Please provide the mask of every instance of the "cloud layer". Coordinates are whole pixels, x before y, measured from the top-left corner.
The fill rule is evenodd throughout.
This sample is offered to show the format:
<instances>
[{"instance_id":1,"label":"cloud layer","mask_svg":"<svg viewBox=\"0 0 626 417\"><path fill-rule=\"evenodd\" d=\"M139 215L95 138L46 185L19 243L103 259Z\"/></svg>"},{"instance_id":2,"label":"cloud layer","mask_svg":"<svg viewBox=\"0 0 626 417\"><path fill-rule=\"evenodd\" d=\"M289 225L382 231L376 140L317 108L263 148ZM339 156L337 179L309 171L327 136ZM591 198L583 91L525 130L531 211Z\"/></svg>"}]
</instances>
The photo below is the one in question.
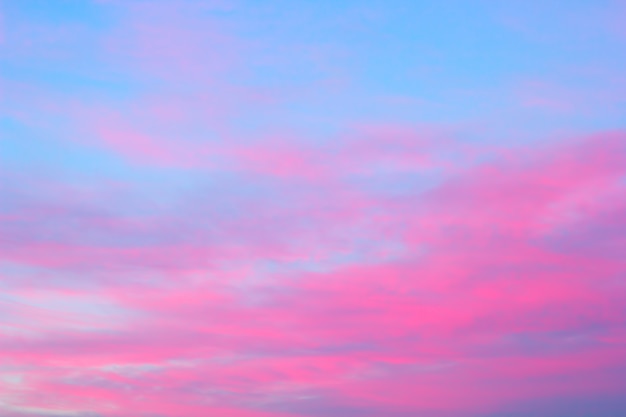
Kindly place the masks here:
<instances>
[{"instance_id":1,"label":"cloud layer","mask_svg":"<svg viewBox=\"0 0 626 417\"><path fill-rule=\"evenodd\" d=\"M275 51L295 50L294 44L266 44L269 35L248 21L222 19L241 6L206 2L69 2L64 13L7 7L2 47L12 63L2 81L4 125L0 168L0 414L7 416L213 417L386 416L409 417L571 416L626 411L626 129L588 116L589 126L562 128L561 112L550 129L535 131L534 140L514 135L518 123L501 130L500 120L487 129L489 107L469 123L460 115L458 120L367 120L331 111L335 100L374 110L379 102L390 102L373 88L366 104L361 102L355 80L337 85L348 65L326 61L336 50L318 43L286 60L272 61L275 70L293 71L292 83L250 76L249 69L269 66ZM524 107L547 112L566 108L568 116L581 119L590 110L554 88L553 99L525 89L518 104L502 110L500 116ZM594 95L612 110L619 106L621 80L610 99ZM293 75L304 65L317 63L304 81ZM354 16L386 16L375 8L353 11ZM259 42L250 39L241 26L259 29ZM294 15L295 22L315 15Z\"/></svg>"}]
</instances>

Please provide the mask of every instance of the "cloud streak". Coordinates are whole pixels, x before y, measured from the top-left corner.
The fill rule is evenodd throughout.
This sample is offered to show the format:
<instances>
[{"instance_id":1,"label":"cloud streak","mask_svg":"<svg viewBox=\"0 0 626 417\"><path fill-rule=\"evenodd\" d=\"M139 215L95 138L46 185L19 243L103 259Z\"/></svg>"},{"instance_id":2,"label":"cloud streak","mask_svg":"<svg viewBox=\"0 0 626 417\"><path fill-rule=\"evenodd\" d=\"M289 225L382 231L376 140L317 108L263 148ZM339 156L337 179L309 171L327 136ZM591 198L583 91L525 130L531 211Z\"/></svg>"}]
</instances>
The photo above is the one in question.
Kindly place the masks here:
<instances>
[{"instance_id":1,"label":"cloud streak","mask_svg":"<svg viewBox=\"0 0 626 417\"><path fill-rule=\"evenodd\" d=\"M270 61L265 50L296 50L298 42L277 42L271 25L262 26L257 18L275 9L199 2L136 2L100 1L68 6L60 17L51 10L8 8L9 41L32 26L66 34L51 39L63 56L50 56L37 45L8 44L13 69L3 75L4 96L12 100L2 106L0 173L0 414L8 416L199 417L313 417L366 416L483 417L506 415L566 416L577 403L582 411L599 404L609 412L625 410L626 340L626 130L618 123L600 128L587 107L569 101L580 92L542 91L548 82L514 74L508 78L538 80L519 94L534 111L590 121L579 132L555 119L531 141L503 135L496 144L482 126L507 124L480 106L449 121L375 117L366 122L350 114L317 108L306 90L298 97L289 81L248 75L257 63ZM326 100L363 105L355 91L368 90L373 103L394 94L394 86L355 72L342 91L329 91L327 80L299 80ZM314 13L285 14L297 22L320 18ZM398 49L411 35L389 32ZM282 57L285 74L301 68ZM527 128L518 118L507 129L512 132ZM400 27L403 12L388 10ZM498 114L519 110L518 102ZM66 35L85 32L85 38Z\"/></svg>"},{"instance_id":2,"label":"cloud streak","mask_svg":"<svg viewBox=\"0 0 626 417\"><path fill-rule=\"evenodd\" d=\"M4 309L14 327L2 336L3 363L26 377L27 393L9 395L17 407L39 404L28 392L45 392L70 408L108 413L92 404L108 403L114 409L170 410L173 415L199 415L221 407L268 412L292 406L297 397L403 410L454 412L497 409L503 402L548 395L590 395L594 392L619 394L625 381L612 371L626 364L623 349L626 292L621 281L626 265L618 254L624 243L618 230L624 228L625 133L615 132L548 146L505 153L450 176L438 186L419 195L393 196L363 194L363 201L341 197L345 190L338 191L331 206L321 196L330 190L309 183L304 193L315 205L302 212L262 196L251 201L256 213L239 212L232 221L249 225L238 229L220 220L221 231L197 229L192 239L189 227L200 224L207 211L197 211L192 219L159 216L134 222L94 212L85 224L96 240L75 242L70 224L76 222L77 212L57 197L53 222L69 232L46 236L40 223L52 215L40 202L19 201L16 206L38 205L39 213L21 209L30 224L15 227L14 216L5 216L4 228L11 244L1 252L5 267L15 264L76 276L77 283L49 280L41 283L65 294L57 302L71 306L70 298L105 297L118 306L102 313L119 324L97 326L94 317L82 318L82 307L66 310L67 326L58 326L60 318L9 304ZM39 273L26 270L7 280L9 300L35 296L17 277L31 283ZM322 263L343 250L347 259L317 271L304 263L316 251ZM394 255L374 246L382 241L393 241L402 249ZM137 270L146 279L140 283L119 279ZM74 296L68 288L80 283L89 287ZM291 248L268 245L268 240L291 242ZM336 236L355 232L353 240ZM139 392L149 403L136 403ZM595 251L586 248L596 245L609 250Z\"/></svg>"}]
</instances>

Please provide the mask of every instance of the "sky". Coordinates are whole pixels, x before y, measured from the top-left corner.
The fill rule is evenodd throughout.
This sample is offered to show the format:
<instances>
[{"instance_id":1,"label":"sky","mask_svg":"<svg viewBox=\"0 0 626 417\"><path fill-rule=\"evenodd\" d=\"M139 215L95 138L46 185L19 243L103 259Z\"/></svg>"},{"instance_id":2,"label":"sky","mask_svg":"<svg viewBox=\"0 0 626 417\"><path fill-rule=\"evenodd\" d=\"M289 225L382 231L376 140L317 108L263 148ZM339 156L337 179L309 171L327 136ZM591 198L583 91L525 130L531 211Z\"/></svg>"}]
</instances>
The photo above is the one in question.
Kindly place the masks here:
<instances>
[{"instance_id":1,"label":"sky","mask_svg":"<svg viewBox=\"0 0 626 417\"><path fill-rule=\"evenodd\" d=\"M0 0L0 413L1 417L616 417L626 415L626 35L624 0L383 0Z\"/></svg>"}]
</instances>

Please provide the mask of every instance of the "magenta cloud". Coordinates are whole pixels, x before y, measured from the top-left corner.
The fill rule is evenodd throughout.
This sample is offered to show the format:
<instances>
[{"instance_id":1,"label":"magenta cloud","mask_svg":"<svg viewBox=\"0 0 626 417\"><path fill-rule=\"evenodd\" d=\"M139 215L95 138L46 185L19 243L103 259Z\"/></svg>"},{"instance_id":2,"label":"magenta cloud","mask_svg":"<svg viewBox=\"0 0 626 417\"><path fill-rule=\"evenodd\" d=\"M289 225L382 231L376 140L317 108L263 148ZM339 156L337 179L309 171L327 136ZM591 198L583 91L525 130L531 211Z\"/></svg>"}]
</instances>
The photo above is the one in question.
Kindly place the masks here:
<instances>
[{"instance_id":1,"label":"magenta cloud","mask_svg":"<svg viewBox=\"0 0 626 417\"><path fill-rule=\"evenodd\" d=\"M601 27L577 2L555 33L545 23L555 10L537 8L537 30L550 36L531 35L527 15L516 25L501 20L508 12L483 3L458 9L463 25L443 7L387 6L287 5L191 1L114 1L70 2L58 9L4 6L0 50L7 53L0 89L0 415L10 417L380 417L564 417L594 409L609 416L626 409L622 398L626 385L626 128L616 115L623 106L623 82L616 65L623 55L602 54L595 68L578 66L592 49L558 43L562 32ZM615 33L588 29L602 51L614 51ZM509 50L523 50L534 66L500 49L499 35ZM485 19L496 35L478 29ZM483 63L483 49L497 57Z\"/></svg>"},{"instance_id":2,"label":"magenta cloud","mask_svg":"<svg viewBox=\"0 0 626 417\"><path fill-rule=\"evenodd\" d=\"M13 196L16 210L2 215L5 298L2 315L11 319L2 336L3 363L14 377L4 379L3 390L14 410L47 408L68 412L94 412L113 415L131 415L165 411L172 415L280 415L304 397L304 405L323 401L375 409L437 411L449 416L461 410L495 410L505 402L552 395L598 392L618 394L626 381L615 372L626 364L623 348L626 292L621 282L626 266L620 256L626 224L623 179L626 170L625 133L613 132L567 142L497 154L449 177L420 195L373 194L337 179L336 187L317 187L312 179L293 192L307 199L307 207L285 211L284 202L261 196L250 201L251 207L211 227L198 227L209 211L194 211L195 219L165 214L134 219L108 214L92 200L65 199L58 191L45 202L28 195ZM72 303L94 299L93 312ZM390 253L382 243L393 242L398 248ZM33 281L44 288L33 293ZM310 262L328 266L311 269Z\"/></svg>"}]
</instances>

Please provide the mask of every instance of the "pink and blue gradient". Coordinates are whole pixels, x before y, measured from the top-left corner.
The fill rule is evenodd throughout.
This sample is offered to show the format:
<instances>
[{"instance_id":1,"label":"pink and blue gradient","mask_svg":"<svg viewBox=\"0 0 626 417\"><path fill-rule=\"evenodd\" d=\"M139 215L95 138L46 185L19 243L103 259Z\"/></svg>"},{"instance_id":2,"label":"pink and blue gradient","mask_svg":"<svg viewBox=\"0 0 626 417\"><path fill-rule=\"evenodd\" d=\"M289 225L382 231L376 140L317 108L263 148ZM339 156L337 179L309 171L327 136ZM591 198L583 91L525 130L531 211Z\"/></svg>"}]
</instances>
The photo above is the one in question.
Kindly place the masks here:
<instances>
[{"instance_id":1,"label":"pink and blue gradient","mask_svg":"<svg viewBox=\"0 0 626 417\"><path fill-rule=\"evenodd\" d=\"M0 7L0 411L2 417L616 417L626 415L626 33L626 2L619 0L492 1L338 0L5 0Z\"/></svg>"}]
</instances>

